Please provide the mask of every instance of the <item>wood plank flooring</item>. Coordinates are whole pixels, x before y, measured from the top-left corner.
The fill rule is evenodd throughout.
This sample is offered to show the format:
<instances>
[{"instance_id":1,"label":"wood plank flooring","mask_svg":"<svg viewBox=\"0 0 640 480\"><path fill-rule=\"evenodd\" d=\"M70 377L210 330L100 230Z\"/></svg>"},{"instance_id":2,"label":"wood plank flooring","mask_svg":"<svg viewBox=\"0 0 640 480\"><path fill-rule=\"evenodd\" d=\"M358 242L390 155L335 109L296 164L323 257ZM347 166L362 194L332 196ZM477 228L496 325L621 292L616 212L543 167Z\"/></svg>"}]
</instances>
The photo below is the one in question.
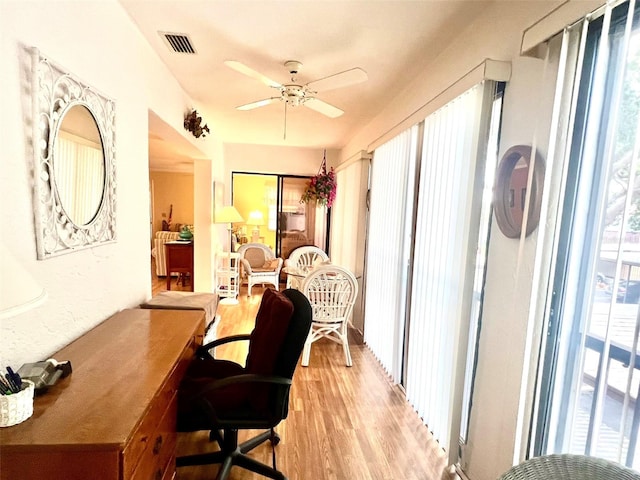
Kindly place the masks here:
<instances>
[{"instance_id":1,"label":"wood plank flooring","mask_svg":"<svg viewBox=\"0 0 640 480\"><path fill-rule=\"evenodd\" d=\"M351 345L353 367L346 367L341 347L333 342L322 340L313 344L309 367L298 366L291 391L289 416L276 428L283 441L276 447L278 468L291 480L451 480L459 478L447 468L445 454L407 402L400 389L392 384L370 351L363 345ZM254 286L251 298L246 297L246 288L241 289L240 304L234 306L220 305L218 309L221 319L217 329L218 337L239 333L249 333L252 329L263 289ZM205 432L179 434L178 454L198 453L217 449ZM177 480L214 479L218 468L214 465L178 468ZM244 363L247 351L246 341L219 347L216 356ZM260 462L271 463L271 446L266 442L250 454ZM234 466L230 476L230 480L255 480L264 478ZM258 432L240 432L241 442ZM154 292L164 289L154 281Z\"/></svg>"}]
</instances>

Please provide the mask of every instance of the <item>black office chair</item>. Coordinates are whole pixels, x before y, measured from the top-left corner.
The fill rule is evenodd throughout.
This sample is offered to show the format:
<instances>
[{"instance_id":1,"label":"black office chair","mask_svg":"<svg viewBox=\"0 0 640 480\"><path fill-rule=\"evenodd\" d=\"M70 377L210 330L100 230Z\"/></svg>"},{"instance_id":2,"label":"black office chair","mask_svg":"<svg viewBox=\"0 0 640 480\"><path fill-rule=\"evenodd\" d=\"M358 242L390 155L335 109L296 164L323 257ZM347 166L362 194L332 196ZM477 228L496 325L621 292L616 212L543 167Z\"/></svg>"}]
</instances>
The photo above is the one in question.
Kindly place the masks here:
<instances>
[{"instance_id":1,"label":"black office chair","mask_svg":"<svg viewBox=\"0 0 640 480\"><path fill-rule=\"evenodd\" d=\"M312 314L309 302L300 291L289 289L280 293L267 288L264 293L253 332L249 335L236 335L219 339L200 347L196 358L189 367L178 393L178 431L186 432L204 430L210 431L210 439L218 442L221 451L177 457L177 467L208 464L221 464L216 480L226 480L234 464L272 479L286 480L286 476L276 468L275 445L280 441L273 428L288 415L289 392L293 375L310 329ZM234 362L213 358L209 351L217 346L239 340L250 340L245 368ZM273 467L263 464L248 456L247 452L268 440L273 444ZM238 445L238 433L240 429L268 429L262 433Z\"/></svg>"}]
</instances>

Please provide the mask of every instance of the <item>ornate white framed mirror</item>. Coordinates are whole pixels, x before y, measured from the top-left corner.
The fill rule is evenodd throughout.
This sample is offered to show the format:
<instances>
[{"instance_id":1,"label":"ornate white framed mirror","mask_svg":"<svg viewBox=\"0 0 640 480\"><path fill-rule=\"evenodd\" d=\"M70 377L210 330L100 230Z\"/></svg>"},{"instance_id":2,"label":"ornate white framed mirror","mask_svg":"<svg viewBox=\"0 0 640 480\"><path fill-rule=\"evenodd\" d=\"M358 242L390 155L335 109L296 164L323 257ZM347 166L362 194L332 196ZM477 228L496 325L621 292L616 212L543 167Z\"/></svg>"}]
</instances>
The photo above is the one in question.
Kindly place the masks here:
<instances>
[{"instance_id":1,"label":"ornate white framed mirror","mask_svg":"<svg viewBox=\"0 0 640 480\"><path fill-rule=\"evenodd\" d=\"M77 250L115 241L116 237L115 205L116 195L114 134L115 136L115 103L111 100L43 56L38 49L32 48L32 63L33 133L35 161L34 168L34 207L38 258L43 259Z\"/></svg>"}]
</instances>

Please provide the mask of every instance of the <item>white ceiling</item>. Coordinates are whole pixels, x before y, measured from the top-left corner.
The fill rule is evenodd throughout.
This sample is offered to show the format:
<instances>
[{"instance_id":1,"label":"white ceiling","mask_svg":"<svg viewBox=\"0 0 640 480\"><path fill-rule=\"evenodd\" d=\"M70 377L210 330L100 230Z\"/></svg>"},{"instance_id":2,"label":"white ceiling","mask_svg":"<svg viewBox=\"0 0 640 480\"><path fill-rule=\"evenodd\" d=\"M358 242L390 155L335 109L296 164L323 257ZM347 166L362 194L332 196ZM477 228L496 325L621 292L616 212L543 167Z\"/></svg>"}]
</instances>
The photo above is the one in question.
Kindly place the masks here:
<instances>
[{"instance_id":1,"label":"white ceiling","mask_svg":"<svg viewBox=\"0 0 640 480\"><path fill-rule=\"evenodd\" d=\"M360 127L366 124L406 86L418 72L423 71L445 46L473 21L489 2L480 0L395 0L389 1L367 0L165 0L161 1L119 0L147 40L195 103L194 107L206 113L205 120L223 142L327 148L341 148ZM284 140L284 104L278 103L248 111L237 111L236 106L273 96L278 93L256 79L243 75L225 65L224 60L237 60L278 82L287 82L290 76L283 65L286 60L298 60L303 64L297 79L305 83L355 67L365 70L369 76L366 82L318 94L319 98L343 110L345 114L334 120L303 106L287 110L287 134ZM187 34L196 50L194 55L173 53L158 32ZM151 149L160 158L164 147L171 148L165 136L152 130L150 134Z\"/></svg>"}]
</instances>

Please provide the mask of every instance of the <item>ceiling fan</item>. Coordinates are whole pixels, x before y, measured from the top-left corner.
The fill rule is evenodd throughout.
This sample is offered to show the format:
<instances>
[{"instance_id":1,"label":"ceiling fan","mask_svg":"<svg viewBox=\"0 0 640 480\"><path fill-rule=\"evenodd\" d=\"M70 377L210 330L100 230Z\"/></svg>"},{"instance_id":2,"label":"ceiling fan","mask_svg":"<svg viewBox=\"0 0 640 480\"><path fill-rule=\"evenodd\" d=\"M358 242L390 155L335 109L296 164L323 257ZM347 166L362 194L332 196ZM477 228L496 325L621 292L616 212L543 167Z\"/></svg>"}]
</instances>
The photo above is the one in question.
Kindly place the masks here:
<instances>
[{"instance_id":1,"label":"ceiling fan","mask_svg":"<svg viewBox=\"0 0 640 480\"><path fill-rule=\"evenodd\" d=\"M342 110L316 97L318 92L331 90L348 86L363 82L368 79L367 73L358 67L350 69L321 78L317 80L302 84L297 81L296 77L302 65L299 61L291 60L284 63L291 77L289 83L279 83L254 70L240 62L231 60L223 62L229 67L245 75L258 80L279 91L279 95L238 106L237 110L249 110L279 102L283 102L285 106L285 123L287 106L296 107L302 105L331 118L336 118L344 114Z\"/></svg>"}]
</instances>

